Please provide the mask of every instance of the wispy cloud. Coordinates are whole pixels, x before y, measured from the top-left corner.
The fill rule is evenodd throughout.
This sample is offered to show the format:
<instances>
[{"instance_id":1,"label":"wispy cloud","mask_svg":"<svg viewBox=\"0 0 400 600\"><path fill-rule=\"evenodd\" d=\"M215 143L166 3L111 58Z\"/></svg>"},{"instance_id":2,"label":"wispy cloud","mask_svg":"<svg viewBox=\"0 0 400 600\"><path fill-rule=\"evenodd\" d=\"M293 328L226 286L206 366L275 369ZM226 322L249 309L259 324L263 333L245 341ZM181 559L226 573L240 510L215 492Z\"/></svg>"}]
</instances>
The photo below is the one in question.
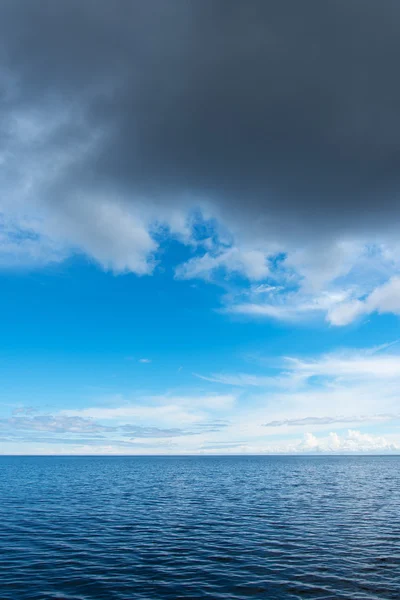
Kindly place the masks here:
<instances>
[{"instance_id":1,"label":"wispy cloud","mask_svg":"<svg viewBox=\"0 0 400 600\"><path fill-rule=\"evenodd\" d=\"M213 374L210 376L205 376L200 374L194 373L197 378L213 383L218 383L226 385L242 387L247 387L251 386L256 387L264 387L275 384L274 378L241 373L235 374Z\"/></svg>"},{"instance_id":2,"label":"wispy cloud","mask_svg":"<svg viewBox=\"0 0 400 600\"><path fill-rule=\"evenodd\" d=\"M368 379L400 379L400 355L396 354L373 354L363 351L345 351L325 355L313 360L307 360L288 357L286 361L287 368L289 373L298 373L308 378L320 376L355 379L359 378Z\"/></svg>"},{"instance_id":3,"label":"wispy cloud","mask_svg":"<svg viewBox=\"0 0 400 600\"><path fill-rule=\"evenodd\" d=\"M54 415L37 415L32 417L28 416L14 416L8 419L0 419L0 429L12 429L53 432L59 433L72 432L81 433L110 431L109 427L100 424L92 420L78 416Z\"/></svg>"},{"instance_id":4,"label":"wispy cloud","mask_svg":"<svg viewBox=\"0 0 400 600\"><path fill-rule=\"evenodd\" d=\"M400 419L400 413L396 413L394 414L366 415L333 416L319 417L305 417L297 419L288 419L272 421L265 423L264 427L300 426L319 425L344 424L367 423L385 422Z\"/></svg>"},{"instance_id":5,"label":"wispy cloud","mask_svg":"<svg viewBox=\"0 0 400 600\"><path fill-rule=\"evenodd\" d=\"M89 418L72 417L61 415L38 415L34 417L18 416L0 420L1 440L5 443L19 445L34 444L36 448L43 443L47 448L64 446L68 448L86 448L84 453L103 448L106 452L116 448L137 451L141 449L151 450L156 448L166 450L177 444L171 440L194 438L221 431L228 424L224 421L207 421L194 424L188 428L176 427L145 426L132 423L117 423L113 425L108 425Z\"/></svg>"},{"instance_id":6,"label":"wispy cloud","mask_svg":"<svg viewBox=\"0 0 400 600\"><path fill-rule=\"evenodd\" d=\"M13 410L12 413L14 415L31 415L37 412L37 408L30 406L21 406L23 407L18 407Z\"/></svg>"},{"instance_id":7,"label":"wispy cloud","mask_svg":"<svg viewBox=\"0 0 400 600\"><path fill-rule=\"evenodd\" d=\"M239 274L251 280L261 280L267 278L269 274L268 258L266 252L258 249L241 249L237 247L224 248L214 254L207 252L203 256L193 258L181 265L176 270L176 277L179 279L193 279L197 278L202 279L209 280L217 270L224 270L228 275Z\"/></svg>"},{"instance_id":8,"label":"wispy cloud","mask_svg":"<svg viewBox=\"0 0 400 600\"><path fill-rule=\"evenodd\" d=\"M117 432L123 434L143 438L152 437L152 438L175 437L185 435L194 435L206 431L218 431L226 425L226 421L208 421L196 423L189 429L183 429L178 427L166 428L151 426L142 426L131 423L109 425L103 424L91 418L86 418L78 416L52 415L38 415L33 417L21 416L14 416L4 419L0 419L0 430L15 431L22 431L56 433L91 434Z\"/></svg>"},{"instance_id":9,"label":"wispy cloud","mask_svg":"<svg viewBox=\"0 0 400 600\"><path fill-rule=\"evenodd\" d=\"M318 356L317 358L301 358L288 356L274 361L274 376L244 373L214 373L210 376L194 373L197 378L213 383L218 383L230 386L249 387L269 387L273 386L286 387L292 387L316 378L324 378L337 381L361 379L365 381L373 379L392 380L400 379L400 354L393 353L389 354L381 352L397 342L393 342L376 348L357 350L338 351Z\"/></svg>"},{"instance_id":10,"label":"wispy cloud","mask_svg":"<svg viewBox=\"0 0 400 600\"><path fill-rule=\"evenodd\" d=\"M228 411L232 408L236 401L235 394L205 394L204 395L182 396L154 396L140 397L134 402L126 402L122 406L81 408L62 410L63 415L97 419L113 420L126 418L151 419L159 421L187 423L196 423L204 421L206 415Z\"/></svg>"},{"instance_id":11,"label":"wispy cloud","mask_svg":"<svg viewBox=\"0 0 400 600\"><path fill-rule=\"evenodd\" d=\"M398 391L400 384L400 354L393 351L393 342L370 348L334 352L311 357L301 357L289 356L271 361L260 359L257 366L265 367L268 374L223 373L200 377L210 384L217 384L240 389L237 411L232 415L228 435L223 437L224 442L234 438L247 440L247 447L258 453L267 445L270 449L278 443L280 451L289 444L284 438L306 429L311 433L326 431L335 426L361 426L371 428L389 428L393 422L400 419L398 408ZM270 439L282 438L274 444ZM293 452L297 451L295 447L291 447ZM326 444L320 448L327 448Z\"/></svg>"},{"instance_id":12,"label":"wispy cloud","mask_svg":"<svg viewBox=\"0 0 400 600\"><path fill-rule=\"evenodd\" d=\"M224 311L228 313L261 319L271 319L305 324L314 319L324 320L334 326L345 326L357 319L375 312L400 314L399 294L400 278L400 265L393 252L384 245L374 245L358 242L338 242L327 249L322 247L319 251L311 248L296 249L292 252L287 252L285 259L273 273L266 284L255 286L228 297Z\"/></svg>"},{"instance_id":13,"label":"wispy cloud","mask_svg":"<svg viewBox=\"0 0 400 600\"><path fill-rule=\"evenodd\" d=\"M114 428L118 431L121 432L125 435L135 438L170 438L196 434L196 432L192 430L185 430L181 428L173 428L147 427L127 424Z\"/></svg>"}]
</instances>

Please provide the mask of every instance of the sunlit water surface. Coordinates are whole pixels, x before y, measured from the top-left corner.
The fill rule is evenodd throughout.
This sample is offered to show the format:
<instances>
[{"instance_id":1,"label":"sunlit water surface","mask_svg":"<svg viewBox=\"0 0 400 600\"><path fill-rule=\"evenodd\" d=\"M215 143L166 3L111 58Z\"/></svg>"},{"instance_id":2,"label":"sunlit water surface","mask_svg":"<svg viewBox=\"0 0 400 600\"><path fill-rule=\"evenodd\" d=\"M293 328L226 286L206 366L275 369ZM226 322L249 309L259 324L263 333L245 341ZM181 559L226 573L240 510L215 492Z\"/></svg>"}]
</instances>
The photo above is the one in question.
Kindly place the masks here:
<instances>
[{"instance_id":1,"label":"sunlit water surface","mask_svg":"<svg viewBox=\"0 0 400 600\"><path fill-rule=\"evenodd\" d=\"M5 600L185 599L320 599L367 600L400 598L400 457L0 457L0 599Z\"/></svg>"}]
</instances>

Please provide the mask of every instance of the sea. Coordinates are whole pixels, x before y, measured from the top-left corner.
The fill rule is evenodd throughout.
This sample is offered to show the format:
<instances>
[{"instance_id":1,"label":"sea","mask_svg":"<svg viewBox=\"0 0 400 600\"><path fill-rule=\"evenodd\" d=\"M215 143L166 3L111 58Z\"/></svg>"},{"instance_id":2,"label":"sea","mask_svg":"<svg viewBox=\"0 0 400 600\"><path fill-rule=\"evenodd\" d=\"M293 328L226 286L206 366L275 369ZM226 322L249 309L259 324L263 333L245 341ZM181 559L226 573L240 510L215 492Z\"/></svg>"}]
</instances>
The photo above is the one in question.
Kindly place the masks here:
<instances>
[{"instance_id":1,"label":"sea","mask_svg":"<svg viewBox=\"0 0 400 600\"><path fill-rule=\"evenodd\" d=\"M330 599L357 600L400 599L400 456L154 456L150 457L94 456L55 457L1 456L0 462L0 600L159 600Z\"/></svg>"}]
</instances>

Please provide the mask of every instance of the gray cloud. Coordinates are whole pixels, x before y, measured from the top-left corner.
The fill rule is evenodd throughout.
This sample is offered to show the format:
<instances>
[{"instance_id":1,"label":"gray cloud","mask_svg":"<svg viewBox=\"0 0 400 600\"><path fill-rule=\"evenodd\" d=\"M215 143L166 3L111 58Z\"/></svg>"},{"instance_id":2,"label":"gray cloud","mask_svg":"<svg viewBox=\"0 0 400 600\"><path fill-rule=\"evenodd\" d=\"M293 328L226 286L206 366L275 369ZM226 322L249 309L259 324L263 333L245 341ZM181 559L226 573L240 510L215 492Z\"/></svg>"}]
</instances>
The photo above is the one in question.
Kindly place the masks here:
<instances>
[{"instance_id":1,"label":"gray cloud","mask_svg":"<svg viewBox=\"0 0 400 600\"><path fill-rule=\"evenodd\" d=\"M198 435L204 433L208 433L217 432L227 426L227 422L219 420L195 424L190 429L174 428L162 428L149 426L149 427L126 424L115 427L116 431L124 432L124 435L145 438L165 438Z\"/></svg>"},{"instance_id":2,"label":"gray cloud","mask_svg":"<svg viewBox=\"0 0 400 600\"><path fill-rule=\"evenodd\" d=\"M92 419L74 416L52 415L20 416L18 412L17 415L6 419L0 419L0 430L10 432L20 431L41 432L45 432L51 434L81 434L90 435L92 440L96 437L101 438L96 434L107 433L117 433L124 436L135 438L170 438L191 435L198 435L202 433L216 432L227 426L226 421L213 421L196 424L190 429L174 428L163 428L151 426L142 426L131 424L125 424L113 426L104 425Z\"/></svg>"},{"instance_id":3,"label":"gray cloud","mask_svg":"<svg viewBox=\"0 0 400 600\"><path fill-rule=\"evenodd\" d=\"M125 432L126 435L138 437L143 438L163 438L178 437L191 434L191 432L178 428L168 428L148 427L128 425L124 425L117 428L119 429L117 430Z\"/></svg>"},{"instance_id":4,"label":"gray cloud","mask_svg":"<svg viewBox=\"0 0 400 600\"><path fill-rule=\"evenodd\" d=\"M7 186L18 189L18 167L36 156L42 165L56 156L57 164L37 181L36 196L67 219L76 208L70 204L71 197L84 194L121 194L127 202L151 201L161 213L164 207L200 203L207 197L215 215L221 215L228 224L264 237L306 240L310 232L324 239L347 234L383 233L396 226L399 215L400 161L400 83L397 75L400 53L399 2L386 0L384 8L374 0L338 0L334 2L283 0L195 0L109 1L101 0L3 0L0 7L0 78L6 86L0 98L4 152L13 154L7 163ZM47 114L68 115L30 144L24 135L16 141L10 126L17 111L24 115ZM63 161L64 153L75 154L77 160ZM95 231L92 245L101 243ZM142 246L147 252L151 246L145 239ZM78 218L92 219L90 211Z\"/></svg>"},{"instance_id":5,"label":"gray cloud","mask_svg":"<svg viewBox=\"0 0 400 600\"><path fill-rule=\"evenodd\" d=\"M202 448L215 447L226 448L243 446L243 445L249 443L246 441L214 441L210 442L207 442L202 445Z\"/></svg>"},{"instance_id":6,"label":"gray cloud","mask_svg":"<svg viewBox=\"0 0 400 600\"><path fill-rule=\"evenodd\" d=\"M12 412L13 415L31 415L38 411L37 410L35 407L30 406L24 406L14 409Z\"/></svg>"},{"instance_id":7,"label":"gray cloud","mask_svg":"<svg viewBox=\"0 0 400 600\"><path fill-rule=\"evenodd\" d=\"M79 417L44 415L31 416L14 416L10 418L0 420L0 429L7 430L24 430L60 433L70 432L77 433L96 433L108 431L113 431L115 428L102 425L92 420Z\"/></svg>"},{"instance_id":8,"label":"gray cloud","mask_svg":"<svg viewBox=\"0 0 400 600\"><path fill-rule=\"evenodd\" d=\"M225 420L214 420L202 423L198 423L193 426L193 431L196 433L210 433L217 432L229 426L229 421Z\"/></svg>"},{"instance_id":9,"label":"gray cloud","mask_svg":"<svg viewBox=\"0 0 400 600\"><path fill-rule=\"evenodd\" d=\"M146 448L157 447L162 445L169 447L175 446L171 441L163 442L158 441L146 442L126 441L125 440L108 438L104 436L95 436L85 437L75 436L71 437L57 436L45 436L31 435L25 436L11 435L9 436L0 437L0 441L4 442L19 443L25 443L46 444L55 445L78 446L90 446L94 448L99 447L104 447L113 446L127 448L143 447Z\"/></svg>"},{"instance_id":10,"label":"gray cloud","mask_svg":"<svg viewBox=\"0 0 400 600\"><path fill-rule=\"evenodd\" d=\"M275 420L264 424L263 426L268 427L295 426L320 425L341 424L348 424L394 420L400 418L400 414L381 414L377 415L362 415L326 417L307 417L296 419Z\"/></svg>"}]
</instances>

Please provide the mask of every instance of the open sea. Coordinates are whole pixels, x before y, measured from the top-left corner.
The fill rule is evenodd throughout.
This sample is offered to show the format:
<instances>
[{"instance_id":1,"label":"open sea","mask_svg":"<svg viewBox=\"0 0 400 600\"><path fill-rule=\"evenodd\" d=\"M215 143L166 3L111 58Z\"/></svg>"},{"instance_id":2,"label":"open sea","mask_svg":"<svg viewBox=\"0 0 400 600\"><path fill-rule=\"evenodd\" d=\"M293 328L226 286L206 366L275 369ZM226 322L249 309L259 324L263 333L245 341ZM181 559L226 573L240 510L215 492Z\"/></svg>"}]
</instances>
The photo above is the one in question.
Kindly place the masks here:
<instances>
[{"instance_id":1,"label":"open sea","mask_svg":"<svg viewBox=\"0 0 400 600\"><path fill-rule=\"evenodd\" d=\"M259 599L336 599L351 600L400 599L400 456L225 457L3 457L0 462L0 600L56 600Z\"/></svg>"}]
</instances>

